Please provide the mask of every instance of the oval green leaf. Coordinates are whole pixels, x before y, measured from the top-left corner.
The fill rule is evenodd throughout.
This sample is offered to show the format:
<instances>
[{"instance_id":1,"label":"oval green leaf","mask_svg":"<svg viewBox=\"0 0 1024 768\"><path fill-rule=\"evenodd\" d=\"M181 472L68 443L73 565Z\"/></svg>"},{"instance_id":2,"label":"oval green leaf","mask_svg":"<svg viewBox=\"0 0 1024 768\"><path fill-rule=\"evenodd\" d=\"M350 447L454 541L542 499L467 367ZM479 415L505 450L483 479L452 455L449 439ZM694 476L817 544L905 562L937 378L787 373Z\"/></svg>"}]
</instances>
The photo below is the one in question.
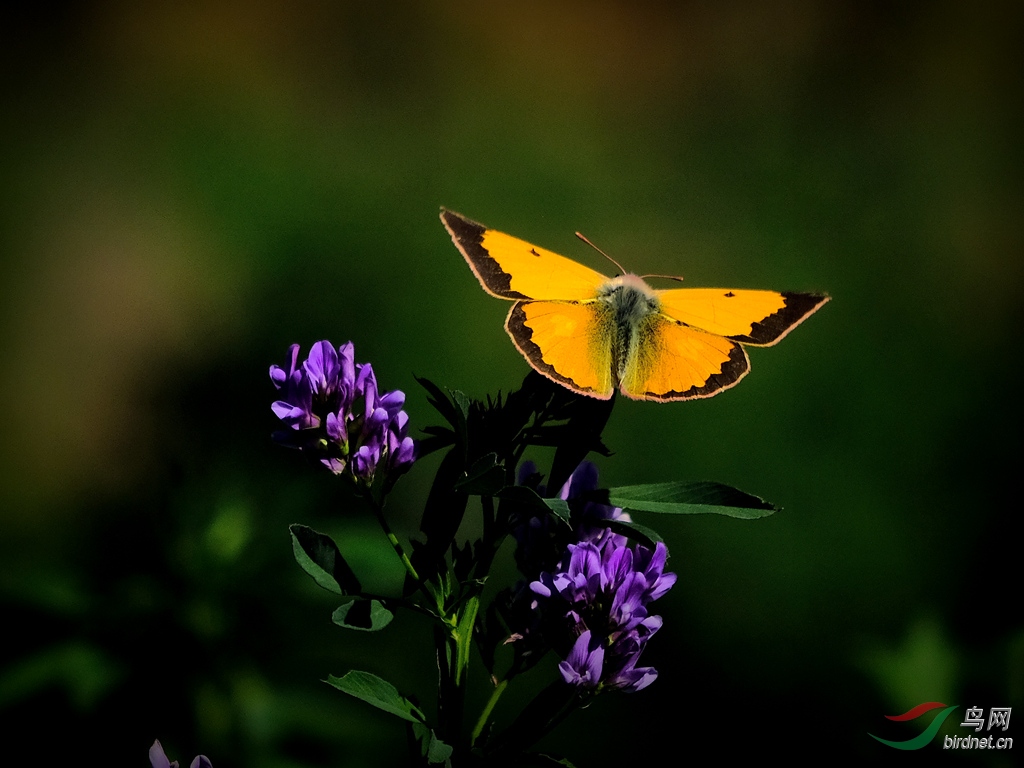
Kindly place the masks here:
<instances>
[{"instance_id":1,"label":"oval green leaf","mask_svg":"<svg viewBox=\"0 0 1024 768\"><path fill-rule=\"evenodd\" d=\"M654 549L657 543L664 540L655 530L637 523L620 520L599 520L592 523L609 529L639 543L647 548Z\"/></svg>"},{"instance_id":2,"label":"oval green leaf","mask_svg":"<svg viewBox=\"0 0 1024 768\"><path fill-rule=\"evenodd\" d=\"M566 501L559 498L544 498L531 488L524 486L506 486L497 493L496 497L510 500L541 511L549 511L564 522L568 522L570 518L570 511Z\"/></svg>"},{"instance_id":3,"label":"oval green leaf","mask_svg":"<svg viewBox=\"0 0 1024 768\"><path fill-rule=\"evenodd\" d=\"M361 584L353 571L344 559L334 541L329 537L303 525L293 524L289 528L291 534L294 556L299 565L323 588L340 595L358 594L361 590Z\"/></svg>"},{"instance_id":4,"label":"oval green leaf","mask_svg":"<svg viewBox=\"0 0 1024 768\"><path fill-rule=\"evenodd\" d=\"M392 684L369 672L353 670L340 677L330 675L326 682L338 689L375 707L403 719L416 724L423 723L425 719L421 710L409 700L402 696Z\"/></svg>"},{"instance_id":5,"label":"oval green leaf","mask_svg":"<svg viewBox=\"0 0 1024 768\"><path fill-rule=\"evenodd\" d=\"M390 624L394 617L393 613L389 610L378 600L357 598L339 607L332 613L332 621L339 626L360 631L378 631Z\"/></svg>"},{"instance_id":6,"label":"oval green leaf","mask_svg":"<svg viewBox=\"0 0 1024 768\"><path fill-rule=\"evenodd\" d=\"M673 514L720 514L741 519L756 519L770 515L779 510L776 506L760 498L723 484L714 482L670 482L665 483L617 487L607 491L606 503L629 510Z\"/></svg>"}]
</instances>

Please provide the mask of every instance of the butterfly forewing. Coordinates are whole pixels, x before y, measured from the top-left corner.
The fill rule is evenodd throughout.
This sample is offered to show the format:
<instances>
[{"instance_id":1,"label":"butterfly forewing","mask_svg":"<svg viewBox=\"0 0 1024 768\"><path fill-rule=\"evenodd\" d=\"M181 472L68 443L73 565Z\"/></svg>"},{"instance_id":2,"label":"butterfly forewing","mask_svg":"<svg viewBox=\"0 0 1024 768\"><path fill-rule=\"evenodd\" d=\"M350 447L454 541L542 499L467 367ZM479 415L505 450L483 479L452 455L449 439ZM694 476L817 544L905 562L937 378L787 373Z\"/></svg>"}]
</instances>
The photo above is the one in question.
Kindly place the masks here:
<instances>
[{"instance_id":1,"label":"butterfly forewing","mask_svg":"<svg viewBox=\"0 0 1024 768\"><path fill-rule=\"evenodd\" d=\"M584 300L596 297L598 289L609 278L575 261L470 220L452 211L444 210L440 216L453 240L486 290L499 298L522 300Z\"/></svg>"},{"instance_id":2,"label":"butterfly forewing","mask_svg":"<svg viewBox=\"0 0 1024 768\"><path fill-rule=\"evenodd\" d=\"M747 344L762 346L774 344L827 301L829 297L816 294L737 289L711 289L700 288L657 291L658 299L665 314L688 325Z\"/></svg>"}]
</instances>

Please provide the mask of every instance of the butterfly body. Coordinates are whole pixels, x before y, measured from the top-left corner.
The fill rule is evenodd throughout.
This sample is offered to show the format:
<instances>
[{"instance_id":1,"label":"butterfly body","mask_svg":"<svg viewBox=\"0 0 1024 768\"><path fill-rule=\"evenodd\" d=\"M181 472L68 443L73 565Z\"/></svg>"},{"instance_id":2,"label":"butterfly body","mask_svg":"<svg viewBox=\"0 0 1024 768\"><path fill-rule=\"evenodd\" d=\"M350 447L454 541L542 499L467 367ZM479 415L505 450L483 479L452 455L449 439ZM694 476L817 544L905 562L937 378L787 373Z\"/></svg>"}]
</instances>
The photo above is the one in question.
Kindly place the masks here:
<instances>
[{"instance_id":1,"label":"butterfly body","mask_svg":"<svg viewBox=\"0 0 1024 768\"><path fill-rule=\"evenodd\" d=\"M506 321L506 330L521 353L538 372L580 394L608 400L617 388L630 398L666 401L708 397L735 385L750 370L744 344L766 346L776 342L830 298L821 294L701 288L660 290L650 287L644 279L631 273L610 278L577 262L472 221L452 211L442 210L441 219L487 293L514 302Z\"/></svg>"},{"instance_id":2,"label":"butterfly body","mask_svg":"<svg viewBox=\"0 0 1024 768\"><path fill-rule=\"evenodd\" d=\"M607 281L599 288L597 301L606 305L594 312L597 317L607 318L601 325L602 329L607 328L606 335L611 339L611 369L613 373L614 385L618 387L629 367L630 361L636 359L642 341L645 337L645 328L660 311L660 303L654 290L638 275L625 274Z\"/></svg>"}]
</instances>

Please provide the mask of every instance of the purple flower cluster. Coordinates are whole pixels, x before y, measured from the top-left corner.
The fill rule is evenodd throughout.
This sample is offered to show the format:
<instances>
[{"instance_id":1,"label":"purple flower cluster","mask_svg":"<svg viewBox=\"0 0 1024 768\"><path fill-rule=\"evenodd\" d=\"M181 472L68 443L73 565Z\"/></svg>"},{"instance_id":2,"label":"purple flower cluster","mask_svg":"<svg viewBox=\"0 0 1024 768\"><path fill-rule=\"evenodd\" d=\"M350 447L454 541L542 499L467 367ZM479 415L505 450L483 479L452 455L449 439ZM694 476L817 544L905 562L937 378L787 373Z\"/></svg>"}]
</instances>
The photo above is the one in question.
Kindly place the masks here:
<instances>
[{"instance_id":1,"label":"purple flower cluster","mask_svg":"<svg viewBox=\"0 0 1024 768\"><path fill-rule=\"evenodd\" d=\"M178 768L178 762L169 760L166 755L162 746L158 740L155 740L149 751L149 755L152 768ZM192 762L189 768L213 768L210 761L205 755L197 755Z\"/></svg>"},{"instance_id":2,"label":"purple flower cluster","mask_svg":"<svg viewBox=\"0 0 1024 768\"><path fill-rule=\"evenodd\" d=\"M565 629L576 637L568 656L558 667L566 683L589 689L606 688L630 692L640 690L655 680L658 671L651 667L636 667L637 661L648 640L662 625L661 616L648 614L648 604L666 593L675 582L675 574L664 572L668 549L659 541L654 550L641 546L620 546L616 536L608 536L601 545L588 541L569 545L566 557L554 573L545 572L529 586L541 599L541 611L556 612L563 620Z\"/></svg>"},{"instance_id":3,"label":"purple flower cluster","mask_svg":"<svg viewBox=\"0 0 1024 768\"><path fill-rule=\"evenodd\" d=\"M337 348L327 341L320 341L313 345L307 358L299 364L299 344L290 346L288 368L270 366L272 384L281 392L281 398L272 404L272 410L287 428L273 435L280 442L312 453L335 474L349 473L357 481L370 485L381 470L390 482L407 469L415 459L414 441L407 434L409 417L402 409L406 397L400 390L380 393L371 364L354 364L354 347L351 341Z\"/></svg>"},{"instance_id":4,"label":"purple flower cluster","mask_svg":"<svg viewBox=\"0 0 1024 768\"><path fill-rule=\"evenodd\" d=\"M582 506L573 517L577 541L567 544L554 567L543 571L529 585L540 620L539 625L549 641L565 658L558 667L566 683L594 691L616 689L632 693L648 686L658 675L654 668L636 666L641 653L650 638L662 625L662 617L650 614L648 605L666 593L676 581L676 574L664 572L668 554L666 546L659 541L653 550L637 544L597 523L601 520L630 520L619 508L581 500ZM569 502L597 486L597 470L590 462L583 462L558 495ZM520 539L521 543L537 538L535 530L532 535Z\"/></svg>"}]
</instances>

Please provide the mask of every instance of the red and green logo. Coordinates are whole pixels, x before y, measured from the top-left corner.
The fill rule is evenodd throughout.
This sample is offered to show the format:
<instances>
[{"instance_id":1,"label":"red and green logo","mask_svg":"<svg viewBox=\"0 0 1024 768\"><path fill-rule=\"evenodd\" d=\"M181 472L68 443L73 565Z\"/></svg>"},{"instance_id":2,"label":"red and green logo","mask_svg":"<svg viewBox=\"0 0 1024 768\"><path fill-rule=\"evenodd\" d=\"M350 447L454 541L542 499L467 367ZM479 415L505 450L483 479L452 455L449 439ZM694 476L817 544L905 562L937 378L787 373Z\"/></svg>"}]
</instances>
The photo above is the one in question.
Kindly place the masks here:
<instances>
[{"instance_id":1,"label":"red and green logo","mask_svg":"<svg viewBox=\"0 0 1024 768\"><path fill-rule=\"evenodd\" d=\"M922 748L933 740L943 723L958 705L948 706L940 702L925 702L914 707L901 715L885 716L889 720L901 722L914 720L933 710L942 709L922 732L913 738L903 741L893 741L881 738L869 733L876 740L890 747L901 750L916 750Z\"/></svg>"}]
</instances>

